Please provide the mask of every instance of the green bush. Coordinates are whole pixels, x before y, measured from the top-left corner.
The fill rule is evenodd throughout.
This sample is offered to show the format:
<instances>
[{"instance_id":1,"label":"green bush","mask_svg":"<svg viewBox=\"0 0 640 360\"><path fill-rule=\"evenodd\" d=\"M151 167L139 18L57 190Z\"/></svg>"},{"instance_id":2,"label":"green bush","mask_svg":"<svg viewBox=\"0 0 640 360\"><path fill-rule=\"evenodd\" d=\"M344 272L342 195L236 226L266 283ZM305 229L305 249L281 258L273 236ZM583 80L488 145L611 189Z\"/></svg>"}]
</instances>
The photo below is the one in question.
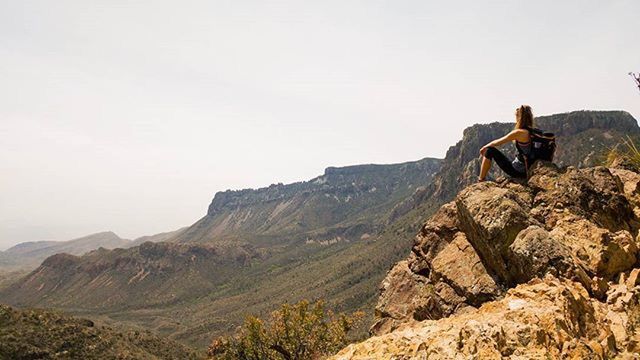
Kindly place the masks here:
<instances>
[{"instance_id":1,"label":"green bush","mask_svg":"<svg viewBox=\"0 0 640 360\"><path fill-rule=\"evenodd\" d=\"M279 310L273 312L268 323L258 318L251 316L247 317L242 327L233 336L217 338L211 344L208 350L210 358L214 360L240 359L245 360L292 360L315 359L328 355L334 354L348 344L348 334L363 317L363 312L357 312L350 315L340 314L336 315L329 311L325 311L324 304L321 300L311 304L306 299L294 304L283 304Z\"/></svg>"}]
</instances>

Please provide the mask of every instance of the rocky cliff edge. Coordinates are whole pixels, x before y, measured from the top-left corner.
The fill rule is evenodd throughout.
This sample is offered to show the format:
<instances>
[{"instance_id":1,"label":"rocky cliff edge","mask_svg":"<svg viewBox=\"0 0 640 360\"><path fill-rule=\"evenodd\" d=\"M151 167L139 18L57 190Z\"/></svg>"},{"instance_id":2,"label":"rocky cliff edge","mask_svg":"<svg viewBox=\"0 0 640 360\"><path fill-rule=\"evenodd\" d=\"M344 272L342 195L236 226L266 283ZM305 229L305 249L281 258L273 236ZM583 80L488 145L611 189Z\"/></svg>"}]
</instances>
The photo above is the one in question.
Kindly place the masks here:
<instances>
[{"instance_id":1,"label":"rocky cliff edge","mask_svg":"<svg viewBox=\"0 0 640 360\"><path fill-rule=\"evenodd\" d=\"M351 345L337 354L334 359L393 359L416 358L443 359L490 359L573 358L578 359L637 358L640 351L640 220L640 174L624 169L598 167L583 169L570 168L561 169L551 164L537 163L527 183L507 180L474 184L461 191L454 201L443 206L422 228L417 236L409 258L395 265L382 283L371 338L361 343Z\"/></svg>"}]
</instances>

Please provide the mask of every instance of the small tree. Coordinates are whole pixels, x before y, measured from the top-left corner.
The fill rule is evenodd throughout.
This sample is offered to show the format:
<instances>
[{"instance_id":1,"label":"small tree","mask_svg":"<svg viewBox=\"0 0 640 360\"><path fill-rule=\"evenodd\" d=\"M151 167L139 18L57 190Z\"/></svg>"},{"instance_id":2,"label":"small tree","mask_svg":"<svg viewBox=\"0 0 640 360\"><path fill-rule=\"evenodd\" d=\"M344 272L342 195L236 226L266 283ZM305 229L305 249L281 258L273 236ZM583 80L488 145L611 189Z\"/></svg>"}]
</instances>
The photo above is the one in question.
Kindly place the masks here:
<instances>
[{"instance_id":1,"label":"small tree","mask_svg":"<svg viewBox=\"0 0 640 360\"><path fill-rule=\"evenodd\" d=\"M357 312L348 316L343 314L336 315L330 311L325 311L324 302L320 300L312 304L304 299L296 304L283 304L280 309L271 314L270 322L266 325L261 319L251 316L247 317L243 325L235 335L215 339L209 347L209 357L216 360L238 359L245 360L293 360L314 359L337 352L347 344L347 335L363 317L363 312Z\"/></svg>"}]
</instances>

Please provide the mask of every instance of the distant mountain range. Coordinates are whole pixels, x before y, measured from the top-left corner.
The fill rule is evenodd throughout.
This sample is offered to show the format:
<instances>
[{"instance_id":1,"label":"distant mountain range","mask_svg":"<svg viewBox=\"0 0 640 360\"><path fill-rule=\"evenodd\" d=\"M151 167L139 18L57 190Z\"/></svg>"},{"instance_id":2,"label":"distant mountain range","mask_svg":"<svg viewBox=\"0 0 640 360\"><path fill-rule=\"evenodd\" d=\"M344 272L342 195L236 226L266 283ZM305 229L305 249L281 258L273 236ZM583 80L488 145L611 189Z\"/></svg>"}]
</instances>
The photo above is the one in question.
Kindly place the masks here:
<instances>
[{"instance_id":1,"label":"distant mountain range","mask_svg":"<svg viewBox=\"0 0 640 360\"><path fill-rule=\"evenodd\" d=\"M56 254L65 253L73 255L82 255L90 251L100 248L110 249L121 248L127 248L139 245L147 241L157 242L166 240L176 235L184 229L180 229L175 231L140 237L134 240L122 239L113 232L109 231L97 233L71 240L65 241L44 241L26 242L20 243L4 251L0 251L0 270L8 271L29 270L37 267L48 257Z\"/></svg>"},{"instance_id":2,"label":"distant mountain range","mask_svg":"<svg viewBox=\"0 0 640 360\"><path fill-rule=\"evenodd\" d=\"M162 237L163 243L146 243L126 249L96 250L82 256L56 255L47 259L34 271L0 291L0 301L19 306L54 307L86 316L99 315L111 321L144 327L192 345L204 346L216 335L232 331L247 313L265 314L284 302L292 302L302 298L325 298L334 309L344 311L364 309L371 317L379 285L388 268L408 255L416 231L420 224L442 204L451 200L460 189L476 179L479 164L478 151L482 145L507 133L513 124L494 123L473 126L465 130L462 139L447 152L445 159L429 159L390 165L361 165L342 168L328 168L324 174L308 181L285 185L279 184L260 189L219 192L215 195L206 215L188 228ZM628 135L640 136L636 120L629 113L618 111L580 111L536 118L540 128L557 133L559 146L556 161L559 165L592 166L601 161L604 152Z\"/></svg>"},{"instance_id":3,"label":"distant mountain range","mask_svg":"<svg viewBox=\"0 0 640 360\"><path fill-rule=\"evenodd\" d=\"M110 248L122 247L127 246L131 241L122 239L112 232L102 232L67 241L48 241L26 242L18 244L0 253L5 258L4 267L19 267L21 268L37 266L45 259L50 256L59 253L67 253L75 255L81 255L87 252L101 247Z\"/></svg>"}]
</instances>

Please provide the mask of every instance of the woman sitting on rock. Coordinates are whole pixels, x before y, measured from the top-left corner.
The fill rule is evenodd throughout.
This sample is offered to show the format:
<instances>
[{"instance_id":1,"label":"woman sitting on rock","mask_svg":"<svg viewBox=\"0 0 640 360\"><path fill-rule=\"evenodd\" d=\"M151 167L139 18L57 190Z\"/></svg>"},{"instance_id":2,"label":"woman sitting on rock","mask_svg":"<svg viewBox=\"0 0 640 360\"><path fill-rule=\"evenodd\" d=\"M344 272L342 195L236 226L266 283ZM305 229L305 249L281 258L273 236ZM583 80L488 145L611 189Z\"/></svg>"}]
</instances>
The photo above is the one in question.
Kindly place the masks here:
<instances>
[{"instance_id":1,"label":"woman sitting on rock","mask_svg":"<svg viewBox=\"0 0 640 360\"><path fill-rule=\"evenodd\" d=\"M527 178L527 168L524 156L528 157L531 152L531 135L528 129L533 128L533 116L531 107L527 105L522 105L515 111L516 119L515 129L503 137L492 141L481 148L480 153L483 157L478 181L484 181L492 165L493 159L503 171L510 176L516 178ZM512 141L519 153L513 161L509 160L497 147Z\"/></svg>"}]
</instances>

